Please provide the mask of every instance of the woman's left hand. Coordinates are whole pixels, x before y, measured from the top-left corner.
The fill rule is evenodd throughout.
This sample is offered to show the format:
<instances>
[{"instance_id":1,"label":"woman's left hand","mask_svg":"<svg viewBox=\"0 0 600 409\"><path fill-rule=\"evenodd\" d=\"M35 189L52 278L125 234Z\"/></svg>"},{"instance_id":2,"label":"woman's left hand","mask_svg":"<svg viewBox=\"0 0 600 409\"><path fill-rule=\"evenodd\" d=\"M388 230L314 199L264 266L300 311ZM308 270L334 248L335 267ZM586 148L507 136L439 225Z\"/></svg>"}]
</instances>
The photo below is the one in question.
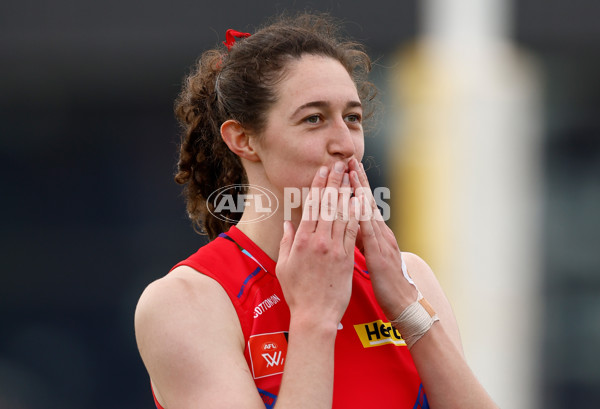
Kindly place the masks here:
<instances>
[{"instance_id":1,"label":"woman's left hand","mask_svg":"<svg viewBox=\"0 0 600 409\"><path fill-rule=\"evenodd\" d=\"M360 221L360 237L367 266L376 298L380 306L388 319L392 320L398 317L405 308L417 300L417 289L403 276L401 252L393 232L386 224L378 208L370 188L364 168L357 160L353 159L349 164L350 180L355 195L359 200L361 210Z\"/></svg>"}]
</instances>

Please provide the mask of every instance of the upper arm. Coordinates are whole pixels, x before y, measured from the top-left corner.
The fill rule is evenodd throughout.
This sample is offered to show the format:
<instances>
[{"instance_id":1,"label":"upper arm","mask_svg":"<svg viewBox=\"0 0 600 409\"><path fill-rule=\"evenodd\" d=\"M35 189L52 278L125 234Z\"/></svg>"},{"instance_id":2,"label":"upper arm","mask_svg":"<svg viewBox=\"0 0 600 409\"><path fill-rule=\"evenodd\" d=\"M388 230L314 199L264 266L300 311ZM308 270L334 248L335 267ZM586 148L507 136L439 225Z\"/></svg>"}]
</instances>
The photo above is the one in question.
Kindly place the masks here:
<instances>
[{"instance_id":1,"label":"upper arm","mask_svg":"<svg viewBox=\"0 0 600 409\"><path fill-rule=\"evenodd\" d=\"M410 274L418 288L436 312L440 320L440 324L444 327L445 331L461 353L463 353L462 343L457 322L451 306L441 286L432 270L423 259L412 253L403 252L402 254Z\"/></svg>"},{"instance_id":2,"label":"upper arm","mask_svg":"<svg viewBox=\"0 0 600 409\"><path fill-rule=\"evenodd\" d=\"M167 409L198 407L223 408L237 407L252 408L264 408L244 357L244 338L234 307L222 287L212 279L188 267L179 267L165 277L149 285L140 298L135 315L135 329L139 351L150 376L160 403Z\"/></svg>"}]
</instances>

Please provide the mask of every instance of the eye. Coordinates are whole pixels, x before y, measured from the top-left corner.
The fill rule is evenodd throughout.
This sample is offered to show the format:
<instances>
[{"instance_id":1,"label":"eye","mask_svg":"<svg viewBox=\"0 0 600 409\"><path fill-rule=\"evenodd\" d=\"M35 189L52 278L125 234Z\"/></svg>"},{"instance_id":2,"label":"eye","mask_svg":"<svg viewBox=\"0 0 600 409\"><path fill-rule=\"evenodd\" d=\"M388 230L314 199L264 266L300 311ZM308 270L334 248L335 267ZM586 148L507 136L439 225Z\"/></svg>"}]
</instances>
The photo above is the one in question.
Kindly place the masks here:
<instances>
[{"instance_id":1,"label":"eye","mask_svg":"<svg viewBox=\"0 0 600 409\"><path fill-rule=\"evenodd\" d=\"M361 123L362 119L362 116L359 114L350 114L346 116L346 121L350 123Z\"/></svg>"},{"instance_id":2,"label":"eye","mask_svg":"<svg viewBox=\"0 0 600 409\"><path fill-rule=\"evenodd\" d=\"M318 124L321 120L321 119L320 115L314 114L316 115L312 115L304 119L304 121L310 124Z\"/></svg>"}]
</instances>

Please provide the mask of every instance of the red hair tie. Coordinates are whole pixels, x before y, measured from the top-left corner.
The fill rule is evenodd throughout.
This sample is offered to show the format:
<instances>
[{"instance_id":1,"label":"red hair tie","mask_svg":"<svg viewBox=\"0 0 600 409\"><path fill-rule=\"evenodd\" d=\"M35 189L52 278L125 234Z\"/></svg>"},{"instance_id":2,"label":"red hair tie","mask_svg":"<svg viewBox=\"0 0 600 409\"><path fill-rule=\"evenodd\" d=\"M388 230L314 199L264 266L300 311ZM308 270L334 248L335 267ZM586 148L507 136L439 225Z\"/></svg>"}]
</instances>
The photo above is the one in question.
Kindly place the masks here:
<instances>
[{"instance_id":1,"label":"red hair tie","mask_svg":"<svg viewBox=\"0 0 600 409\"><path fill-rule=\"evenodd\" d=\"M241 38L246 38L250 36L252 34L248 33L245 33L237 31L232 29L228 29L226 32L226 39L223 43L227 48L229 51L234 44L235 44L236 38L236 37Z\"/></svg>"}]
</instances>

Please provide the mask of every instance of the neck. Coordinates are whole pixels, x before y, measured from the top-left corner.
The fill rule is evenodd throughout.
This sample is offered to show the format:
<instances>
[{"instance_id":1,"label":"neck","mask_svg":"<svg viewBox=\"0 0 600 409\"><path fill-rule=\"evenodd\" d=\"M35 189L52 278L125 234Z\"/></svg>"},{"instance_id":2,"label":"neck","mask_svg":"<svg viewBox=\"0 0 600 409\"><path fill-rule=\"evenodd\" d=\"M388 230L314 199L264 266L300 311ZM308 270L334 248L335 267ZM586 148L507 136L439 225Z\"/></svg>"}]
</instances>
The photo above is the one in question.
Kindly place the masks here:
<instances>
[{"instance_id":1,"label":"neck","mask_svg":"<svg viewBox=\"0 0 600 409\"><path fill-rule=\"evenodd\" d=\"M239 222L236 227L248 237L272 259L277 262L278 258L280 242L283 235L283 230L284 212L280 205L273 215L264 220L256 221L261 215L256 210L254 206L247 206ZM301 210L296 208L296 212L291 212L292 223L296 229L301 217Z\"/></svg>"},{"instance_id":2,"label":"neck","mask_svg":"<svg viewBox=\"0 0 600 409\"><path fill-rule=\"evenodd\" d=\"M284 208L285 204L284 192L274 187L265 173L261 162L253 162L242 159L242 164L246 170L249 186L248 194L243 213L237 227L270 257L273 261L278 261L280 241L283 235ZM301 219L302 210L299 201L297 207L290 210L287 215L288 219L291 218L292 224L297 227ZM274 213L264 211L269 208Z\"/></svg>"}]
</instances>

